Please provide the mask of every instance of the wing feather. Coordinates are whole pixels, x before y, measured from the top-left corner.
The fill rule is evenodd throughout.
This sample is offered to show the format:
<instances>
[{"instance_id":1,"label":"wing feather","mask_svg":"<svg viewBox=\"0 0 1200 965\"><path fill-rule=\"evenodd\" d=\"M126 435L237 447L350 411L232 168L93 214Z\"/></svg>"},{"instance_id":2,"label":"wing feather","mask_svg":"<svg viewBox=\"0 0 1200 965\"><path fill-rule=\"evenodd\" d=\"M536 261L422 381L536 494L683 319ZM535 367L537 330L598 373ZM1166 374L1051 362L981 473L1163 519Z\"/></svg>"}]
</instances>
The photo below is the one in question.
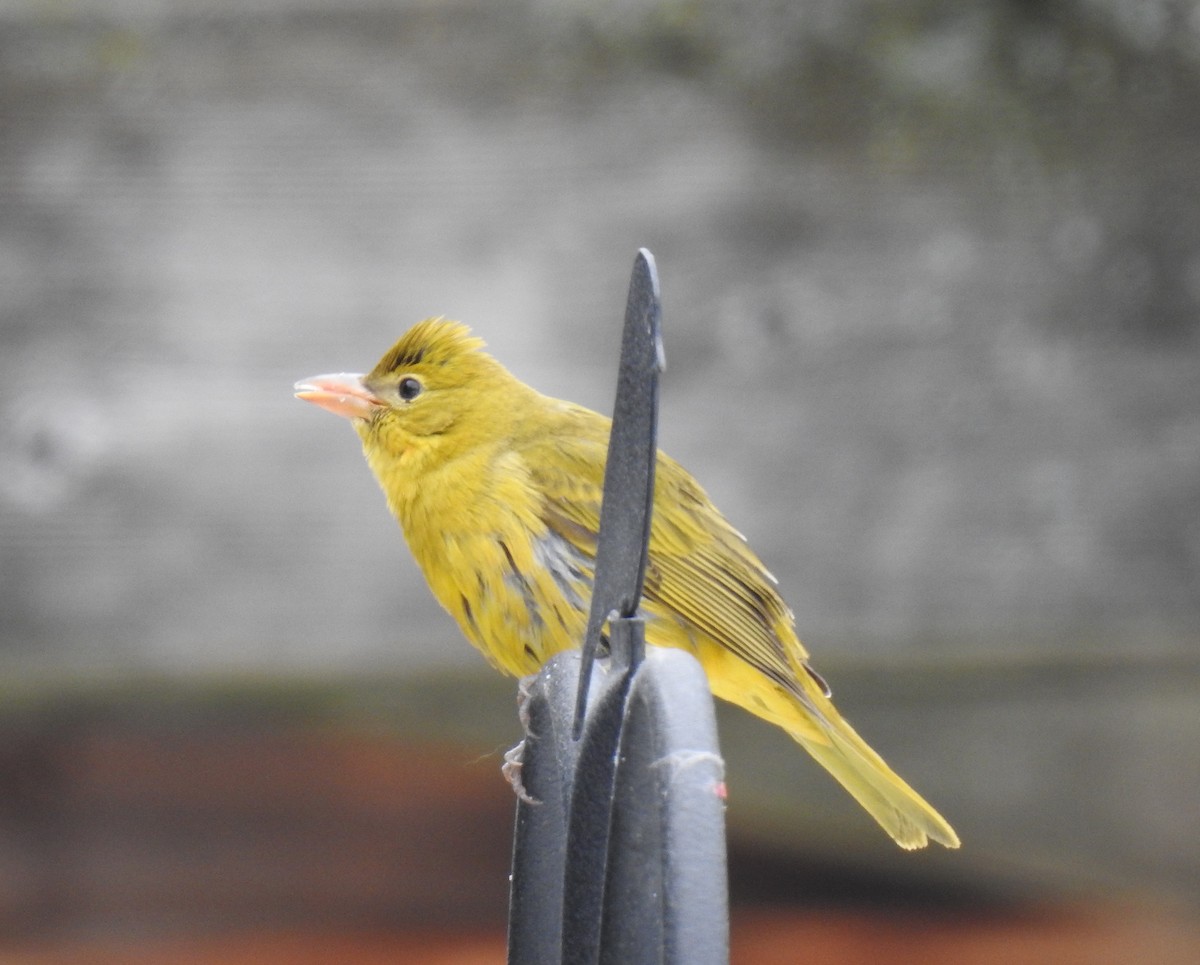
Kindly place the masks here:
<instances>
[{"instance_id":1,"label":"wing feather","mask_svg":"<svg viewBox=\"0 0 1200 965\"><path fill-rule=\"evenodd\" d=\"M735 529L727 522L693 478L674 460L660 452L657 461L655 507L651 525L650 552L644 594L648 609L677 621L689 637L701 636L722 646L808 703L800 679L807 655L794 633L791 612L776 590L771 575ZM547 528L567 541L584 557L594 562L610 421L587 410L568 405L563 415L572 422L571 429L528 440L523 448L554 447L545 459L530 451L526 460L543 500L541 515Z\"/></svg>"}]
</instances>

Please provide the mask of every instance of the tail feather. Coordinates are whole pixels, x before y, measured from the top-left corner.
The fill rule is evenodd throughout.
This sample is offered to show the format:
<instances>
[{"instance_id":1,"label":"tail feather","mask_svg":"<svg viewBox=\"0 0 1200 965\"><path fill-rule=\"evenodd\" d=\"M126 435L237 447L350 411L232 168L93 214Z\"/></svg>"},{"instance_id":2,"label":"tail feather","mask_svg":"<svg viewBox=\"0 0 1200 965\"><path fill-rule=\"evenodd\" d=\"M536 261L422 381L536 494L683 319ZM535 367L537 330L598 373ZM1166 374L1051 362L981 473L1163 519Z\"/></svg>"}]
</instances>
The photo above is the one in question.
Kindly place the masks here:
<instances>
[{"instance_id":1,"label":"tail feather","mask_svg":"<svg viewBox=\"0 0 1200 965\"><path fill-rule=\"evenodd\" d=\"M848 723L830 705L822 709L828 743L814 741L809 734L792 732L792 736L865 808L900 846L907 849L922 848L932 839L949 848L959 848L959 839L948 823L862 740Z\"/></svg>"},{"instance_id":2,"label":"tail feather","mask_svg":"<svg viewBox=\"0 0 1200 965\"><path fill-rule=\"evenodd\" d=\"M913 849L925 846L931 839L951 848L959 847L959 839L948 823L880 758L839 714L826 692L825 684L798 664L795 685L787 687L771 679L732 650L701 640L697 652L707 672L713 693L784 729L814 757L868 811L902 848ZM668 634L680 624L664 620L648 627L647 636L654 642L687 647L695 644L690 637L672 640Z\"/></svg>"}]
</instances>

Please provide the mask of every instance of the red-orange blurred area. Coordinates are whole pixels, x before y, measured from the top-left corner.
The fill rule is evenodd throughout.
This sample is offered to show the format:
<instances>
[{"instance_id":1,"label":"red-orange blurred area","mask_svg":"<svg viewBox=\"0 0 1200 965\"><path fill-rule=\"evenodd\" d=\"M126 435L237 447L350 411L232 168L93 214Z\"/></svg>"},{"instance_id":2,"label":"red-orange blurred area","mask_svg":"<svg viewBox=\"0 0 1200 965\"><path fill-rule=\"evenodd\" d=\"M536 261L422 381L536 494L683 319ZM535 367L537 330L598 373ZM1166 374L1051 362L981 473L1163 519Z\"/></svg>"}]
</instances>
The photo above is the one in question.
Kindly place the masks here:
<instances>
[{"instance_id":1,"label":"red-orange blurred area","mask_svg":"<svg viewBox=\"0 0 1200 965\"><path fill-rule=\"evenodd\" d=\"M203 937L154 942L100 943L66 943L34 949L6 952L3 960L14 965L210 965L364 965L494 965L505 961L505 940L503 930L474 933L439 933L415 929L404 931L365 934L332 932L312 933L299 929L289 933L268 932L219 938Z\"/></svg>"},{"instance_id":2,"label":"red-orange blurred area","mask_svg":"<svg viewBox=\"0 0 1200 965\"><path fill-rule=\"evenodd\" d=\"M74 723L7 733L0 756L1 777L7 788L0 820L0 961L14 965L135 965L168 962L178 965L256 965L502 963L512 800L493 757L473 758L456 744L418 747L389 735L264 723L190 729L81 718ZM1044 963L1150 962L1169 965L1200 961L1200 937L1185 917L1128 904L974 908L872 904L811 907L772 894L767 901L737 901L733 912L732 961L744 965L892 963ZM740 856L733 840L733 893L764 894L739 878L760 866Z\"/></svg>"},{"instance_id":3,"label":"red-orange blurred area","mask_svg":"<svg viewBox=\"0 0 1200 965\"><path fill-rule=\"evenodd\" d=\"M281 923L410 922L503 920L512 818L512 797L491 758L473 759L464 749L406 745L391 737L245 724L223 730L136 730L128 721L110 726L100 722L9 738L2 762L9 784L0 839L0 922L12 933L88 932L101 934L199 928L276 927Z\"/></svg>"},{"instance_id":4,"label":"red-orange blurred area","mask_svg":"<svg viewBox=\"0 0 1200 965\"><path fill-rule=\"evenodd\" d=\"M1193 965L1200 949L1195 930L1167 917L1113 908L1102 911L1043 913L1031 919L1019 916L992 920L952 922L931 920L904 922L867 914L825 914L754 911L734 914L731 965L877 965L880 961L934 965L1096 965L1100 963L1151 962L1161 965ZM155 941L53 942L4 950L4 961L13 965L201 965L322 965L333 962L349 965L494 965L505 961L505 937L500 928L433 931L416 927L385 932L265 932L215 938L206 936Z\"/></svg>"},{"instance_id":5,"label":"red-orange blurred area","mask_svg":"<svg viewBox=\"0 0 1200 965\"><path fill-rule=\"evenodd\" d=\"M877 965L882 962L939 965L1094 965L1101 963L1194 963L1200 953L1200 933L1184 921L1154 912L1117 906L1086 909L1042 909L1038 911L963 918L918 917L909 919L871 913L775 913L744 910L734 916L731 960L734 965Z\"/></svg>"}]
</instances>

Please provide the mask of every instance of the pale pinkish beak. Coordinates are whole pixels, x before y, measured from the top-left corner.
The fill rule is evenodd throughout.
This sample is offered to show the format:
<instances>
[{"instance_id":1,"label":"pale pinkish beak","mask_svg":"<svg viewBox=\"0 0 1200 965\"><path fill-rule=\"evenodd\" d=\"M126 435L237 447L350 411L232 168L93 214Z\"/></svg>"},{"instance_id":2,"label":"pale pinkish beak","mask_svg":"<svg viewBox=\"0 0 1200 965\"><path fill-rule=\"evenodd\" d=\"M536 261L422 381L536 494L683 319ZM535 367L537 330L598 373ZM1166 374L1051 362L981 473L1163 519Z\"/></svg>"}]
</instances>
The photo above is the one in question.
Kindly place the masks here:
<instances>
[{"instance_id":1,"label":"pale pinkish beak","mask_svg":"<svg viewBox=\"0 0 1200 965\"><path fill-rule=\"evenodd\" d=\"M351 419L368 419L381 407L388 404L364 386L362 374L341 373L314 376L297 382L294 387L295 397L310 402L338 415Z\"/></svg>"}]
</instances>

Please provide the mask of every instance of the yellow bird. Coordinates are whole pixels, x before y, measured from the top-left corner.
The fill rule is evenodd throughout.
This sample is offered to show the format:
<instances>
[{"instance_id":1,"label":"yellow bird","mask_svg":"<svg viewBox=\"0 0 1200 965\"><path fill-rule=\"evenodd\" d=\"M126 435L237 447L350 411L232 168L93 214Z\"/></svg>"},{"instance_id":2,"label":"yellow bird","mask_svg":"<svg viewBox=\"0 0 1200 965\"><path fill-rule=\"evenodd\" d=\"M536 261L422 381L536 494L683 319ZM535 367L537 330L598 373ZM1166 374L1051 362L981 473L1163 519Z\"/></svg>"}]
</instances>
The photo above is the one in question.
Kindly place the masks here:
<instances>
[{"instance_id":1,"label":"yellow bird","mask_svg":"<svg viewBox=\"0 0 1200 965\"><path fill-rule=\"evenodd\" d=\"M519 677L535 673L550 656L582 644L590 601L610 420L581 406L542 395L510 374L461 323L431 317L410 329L367 375L322 375L296 383L296 396L350 419L361 439L366 457L436 598L456 620L465 635L496 668ZM937 812L885 764L839 714L795 633L793 614L778 593L774 578L683 466L659 452L643 607L648 643L685 649L703 664L713 693L784 729L824 766L903 848L922 848L930 838L950 848L960 845L955 832Z\"/></svg>"}]
</instances>

